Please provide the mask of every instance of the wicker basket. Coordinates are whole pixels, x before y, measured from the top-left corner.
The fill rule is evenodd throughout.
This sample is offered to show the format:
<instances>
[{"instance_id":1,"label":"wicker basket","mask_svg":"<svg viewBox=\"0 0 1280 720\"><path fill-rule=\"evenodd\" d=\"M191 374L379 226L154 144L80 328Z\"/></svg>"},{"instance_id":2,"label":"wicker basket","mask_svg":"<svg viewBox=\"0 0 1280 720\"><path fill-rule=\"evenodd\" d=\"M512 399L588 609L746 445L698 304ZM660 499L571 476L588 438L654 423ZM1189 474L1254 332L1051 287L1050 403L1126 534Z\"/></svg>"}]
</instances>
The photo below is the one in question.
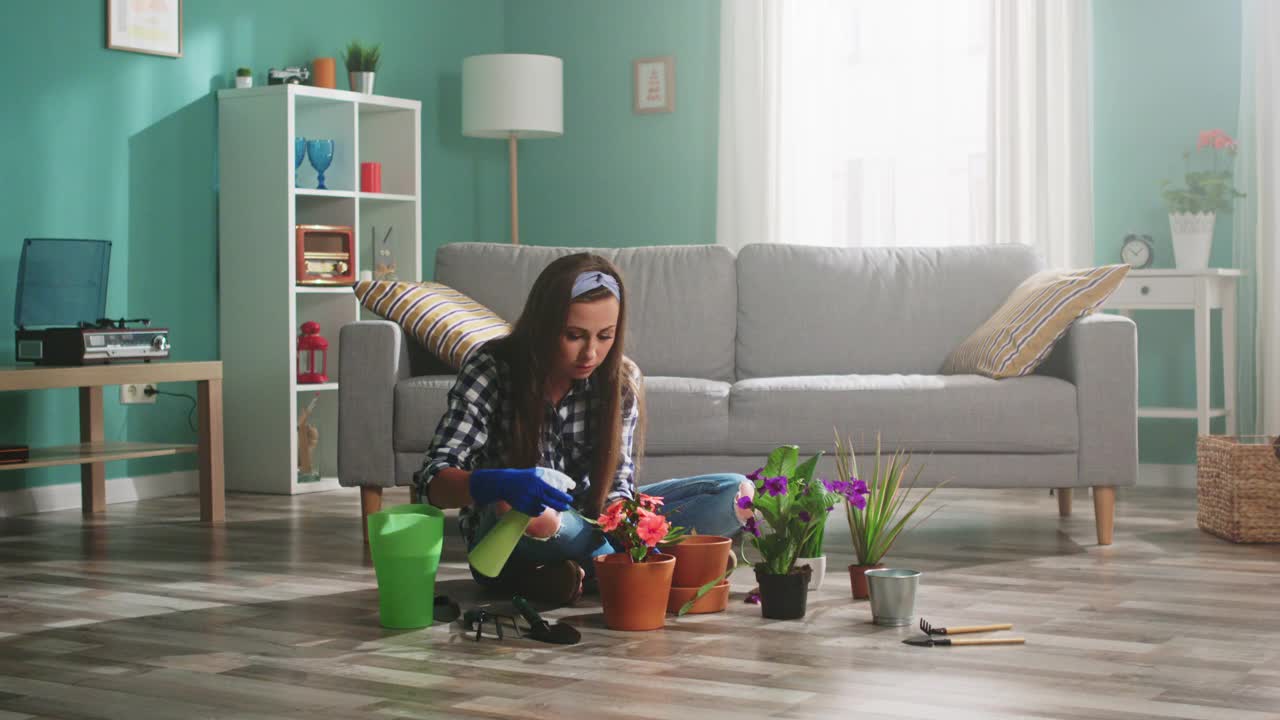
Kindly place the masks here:
<instances>
[{"instance_id":1,"label":"wicker basket","mask_svg":"<svg viewBox=\"0 0 1280 720\"><path fill-rule=\"evenodd\" d=\"M1197 444L1198 466L1198 508L1197 523L1200 529L1237 543L1280 542L1280 440L1255 436L1232 437L1222 436L1200 436Z\"/></svg>"}]
</instances>

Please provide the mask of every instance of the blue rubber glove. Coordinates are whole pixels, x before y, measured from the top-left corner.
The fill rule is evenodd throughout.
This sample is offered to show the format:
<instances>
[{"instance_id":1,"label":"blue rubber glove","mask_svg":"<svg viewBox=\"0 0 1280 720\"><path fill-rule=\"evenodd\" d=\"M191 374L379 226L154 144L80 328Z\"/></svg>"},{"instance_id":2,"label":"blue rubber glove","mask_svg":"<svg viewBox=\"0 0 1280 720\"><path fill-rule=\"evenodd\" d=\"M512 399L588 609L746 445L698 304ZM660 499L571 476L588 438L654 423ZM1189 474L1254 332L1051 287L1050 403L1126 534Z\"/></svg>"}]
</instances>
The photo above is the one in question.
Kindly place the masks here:
<instances>
[{"instance_id":1,"label":"blue rubber glove","mask_svg":"<svg viewBox=\"0 0 1280 720\"><path fill-rule=\"evenodd\" d=\"M568 510L572 502L572 497L547 483L542 476L543 468L527 468L523 469L484 469L472 471L469 483L470 496L477 504L486 505L501 499L508 502L512 508L532 517L540 516L548 507L561 512Z\"/></svg>"}]
</instances>

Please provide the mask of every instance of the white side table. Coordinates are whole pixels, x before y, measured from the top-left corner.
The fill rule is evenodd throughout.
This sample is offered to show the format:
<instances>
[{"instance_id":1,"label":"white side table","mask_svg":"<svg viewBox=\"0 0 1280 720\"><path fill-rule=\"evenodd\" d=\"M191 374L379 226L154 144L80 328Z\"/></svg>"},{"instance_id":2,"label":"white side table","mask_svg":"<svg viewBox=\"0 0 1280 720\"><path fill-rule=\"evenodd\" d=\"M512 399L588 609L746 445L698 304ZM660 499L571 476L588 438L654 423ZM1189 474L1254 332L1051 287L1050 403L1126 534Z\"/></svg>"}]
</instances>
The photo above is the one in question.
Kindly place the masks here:
<instances>
[{"instance_id":1,"label":"white side table","mask_svg":"<svg viewBox=\"0 0 1280 720\"><path fill-rule=\"evenodd\" d=\"M1242 273L1239 269L1210 268L1193 271L1170 269L1132 270L1103 308L1131 316L1133 310L1190 309L1194 312L1196 393L1197 401L1195 409L1149 407L1138 409L1138 417L1196 419L1198 435L1209 435L1211 417L1226 417L1226 433L1233 436L1236 431L1236 282ZM1210 408L1210 314L1212 309L1222 309L1223 347L1224 408Z\"/></svg>"}]
</instances>

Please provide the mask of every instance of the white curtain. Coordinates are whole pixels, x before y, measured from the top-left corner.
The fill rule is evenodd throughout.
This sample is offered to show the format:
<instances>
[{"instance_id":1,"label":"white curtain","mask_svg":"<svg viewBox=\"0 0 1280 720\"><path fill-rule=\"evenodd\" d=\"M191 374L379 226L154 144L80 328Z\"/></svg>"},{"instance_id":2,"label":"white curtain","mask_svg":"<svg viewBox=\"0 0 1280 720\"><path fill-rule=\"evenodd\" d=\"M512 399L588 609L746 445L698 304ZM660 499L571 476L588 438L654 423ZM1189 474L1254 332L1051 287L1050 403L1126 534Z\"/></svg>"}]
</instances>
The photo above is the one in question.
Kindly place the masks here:
<instances>
[{"instance_id":1,"label":"white curtain","mask_svg":"<svg viewBox=\"0 0 1280 720\"><path fill-rule=\"evenodd\" d=\"M1236 162L1236 183L1247 196L1235 208L1234 229L1236 264L1245 271L1240 306L1241 339L1253 338L1254 353L1240 352L1241 426L1248 433L1251 419L1255 433L1280 434L1280 96L1280 48L1274 40L1280 36L1280 4L1271 0L1246 0L1243 7L1243 40L1239 142L1241 150ZM1256 396L1248 396L1251 380L1256 382ZM1249 411L1256 397L1256 407Z\"/></svg>"},{"instance_id":2,"label":"white curtain","mask_svg":"<svg viewBox=\"0 0 1280 720\"><path fill-rule=\"evenodd\" d=\"M1094 264L1092 204L1090 108L1091 4L1077 0L992 0L991 45L991 104L989 133L991 192L990 210L995 243L1024 243L1037 247L1051 267L1082 267Z\"/></svg>"},{"instance_id":3,"label":"white curtain","mask_svg":"<svg viewBox=\"0 0 1280 720\"><path fill-rule=\"evenodd\" d=\"M1059 264L1058 255L1091 259L1092 243L1088 162L1088 4L1083 9L1066 27L1043 23L1051 14L1035 14L1036 22L1026 23L1027 11L1001 6L1002 0L722 0L718 215L717 242L736 248L751 242L839 245L919 246L1020 242L1036 245ZM1019 62L1015 72L995 72L998 63ZM1061 5L1047 0L1034 0L1016 5ZM1068 111L1066 122L1050 115ZM1078 144L1050 147L1062 139ZM1079 245L1063 253L1069 240Z\"/></svg>"}]
</instances>

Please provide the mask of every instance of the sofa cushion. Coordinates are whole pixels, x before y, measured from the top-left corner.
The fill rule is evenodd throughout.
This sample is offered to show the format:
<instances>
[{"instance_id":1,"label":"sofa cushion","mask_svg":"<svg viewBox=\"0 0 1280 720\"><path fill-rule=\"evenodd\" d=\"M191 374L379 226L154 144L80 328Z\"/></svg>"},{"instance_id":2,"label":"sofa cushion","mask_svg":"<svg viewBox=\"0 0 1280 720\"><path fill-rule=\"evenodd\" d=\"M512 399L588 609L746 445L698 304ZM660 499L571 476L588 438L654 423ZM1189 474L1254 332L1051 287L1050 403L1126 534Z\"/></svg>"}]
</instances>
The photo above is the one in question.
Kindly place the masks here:
<instances>
[{"instance_id":1,"label":"sofa cushion","mask_svg":"<svg viewBox=\"0 0 1280 720\"><path fill-rule=\"evenodd\" d=\"M711 454L727 452L728 414L730 387L728 383L691 378L657 376L645 378L646 420L646 453L657 455L686 454ZM447 395L455 379L452 375L415 377L400 381L395 388L394 431L394 449L399 452L425 452L447 405Z\"/></svg>"},{"instance_id":2,"label":"sofa cushion","mask_svg":"<svg viewBox=\"0 0 1280 720\"><path fill-rule=\"evenodd\" d=\"M738 255L738 285L737 370L739 379L798 375L903 373L938 374L950 352L992 315L1016 286L1041 268L1037 255L1023 246L977 246L930 248L842 248L783 245L748 245Z\"/></svg>"},{"instance_id":3,"label":"sofa cushion","mask_svg":"<svg viewBox=\"0 0 1280 720\"><path fill-rule=\"evenodd\" d=\"M447 396L456 379L455 375L436 375L415 377L402 380L395 386L393 447L398 452L426 452L437 426L447 407Z\"/></svg>"},{"instance_id":4,"label":"sofa cushion","mask_svg":"<svg viewBox=\"0 0 1280 720\"><path fill-rule=\"evenodd\" d=\"M1063 271L1049 270L1037 273L1020 284L993 315L950 354L942 370L947 374L977 374L998 379L1027 375L1035 370L1076 320L1093 312L1117 289L1131 267L1125 263L1088 269Z\"/></svg>"},{"instance_id":5,"label":"sofa cushion","mask_svg":"<svg viewBox=\"0 0 1280 720\"><path fill-rule=\"evenodd\" d=\"M435 282L383 281L362 280L355 285L354 291L363 306L382 317L400 325L408 335L453 369L458 369L470 353L489 340L510 334L511 326L486 307L454 289Z\"/></svg>"},{"instance_id":6,"label":"sofa cushion","mask_svg":"<svg viewBox=\"0 0 1280 720\"><path fill-rule=\"evenodd\" d=\"M977 452L1048 453L1075 452L1078 442L1075 386L1063 380L1038 375L999 381L974 375L828 375L751 379L733 384L730 397L730 447L734 453L763 456L782 443L795 443L808 452L833 449L835 431L852 437L859 452L873 447L878 433L886 450L902 449L913 452Z\"/></svg>"},{"instance_id":7,"label":"sofa cushion","mask_svg":"<svg viewBox=\"0 0 1280 720\"><path fill-rule=\"evenodd\" d=\"M737 285L734 253L722 246L700 245L614 249L590 249L614 262L621 270L628 295L628 333L626 352L646 375L691 377L725 381L734 380ZM465 293L512 323L517 319L535 278L552 260L587 248L520 246L486 243L452 243L440 247L436 256L435 279ZM965 329L965 335L977 325Z\"/></svg>"},{"instance_id":8,"label":"sofa cushion","mask_svg":"<svg viewBox=\"0 0 1280 720\"><path fill-rule=\"evenodd\" d=\"M728 418L730 383L683 377L649 376L644 381L646 407L646 455L715 454L727 452Z\"/></svg>"}]
</instances>

